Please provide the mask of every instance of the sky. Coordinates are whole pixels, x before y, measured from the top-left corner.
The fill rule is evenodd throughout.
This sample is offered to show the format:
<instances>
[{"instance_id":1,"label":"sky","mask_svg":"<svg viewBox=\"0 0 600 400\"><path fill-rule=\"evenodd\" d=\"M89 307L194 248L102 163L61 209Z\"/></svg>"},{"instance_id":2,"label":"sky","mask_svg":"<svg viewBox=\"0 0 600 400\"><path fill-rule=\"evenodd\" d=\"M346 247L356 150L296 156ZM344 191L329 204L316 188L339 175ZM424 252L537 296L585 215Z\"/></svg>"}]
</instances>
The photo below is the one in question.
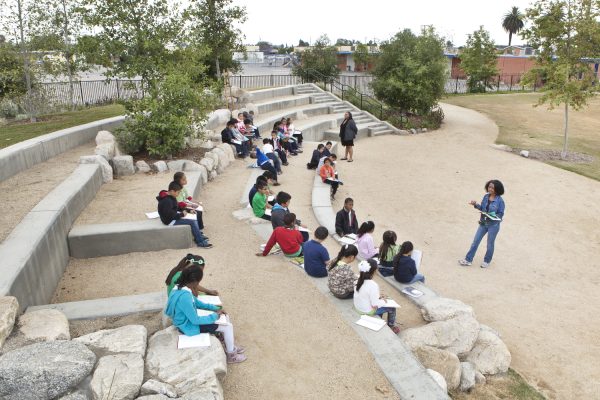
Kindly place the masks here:
<instances>
[{"instance_id":1,"label":"sky","mask_svg":"<svg viewBox=\"0 0 600 400\"><path fill-rule=\"evenodd\" d=\"M396 0L278 0L233 0L234 5L246 6L248 19L240 28L245 35L244 44L255 44L260 40L278 44L297 45L300 38L311 43L324 32L334 43L338 38L353 39L364 41L374 39L378 41L387 40L399 31L408 28L417 34L423 25L433 25L439 34L458 46L466 43L467 35L483 25L497 44L508 44L508 35L501 26L503 16L516 5L522 12L534 2L530 0L416 0L408 1ZM513 37L513 44L522 44L521 37Z\"/></svg>"}]
</instances>

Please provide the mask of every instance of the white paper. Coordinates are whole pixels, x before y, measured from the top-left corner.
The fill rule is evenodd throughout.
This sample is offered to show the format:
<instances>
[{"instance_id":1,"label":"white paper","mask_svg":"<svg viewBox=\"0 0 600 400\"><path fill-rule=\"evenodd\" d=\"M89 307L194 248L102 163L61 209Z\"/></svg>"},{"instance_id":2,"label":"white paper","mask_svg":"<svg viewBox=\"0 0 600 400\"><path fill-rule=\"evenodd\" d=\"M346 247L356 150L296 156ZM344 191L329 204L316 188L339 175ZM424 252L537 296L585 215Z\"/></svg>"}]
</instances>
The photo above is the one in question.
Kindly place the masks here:
<instances>
[{"instance_id":1,"label":"white paper","mask_svg":"<svg viewBox=\"0 0 600 400\"><path fill-rule=\"evenodd\" d=\"M415 262L415 265L418 271L420 269L420 265L422 260L422 254L423 254L421 250L417 250L415 248L412 252L411 257Z\"/></svg>"},{"instance_id":2,"label":"white paper","mask_svg":"<svg viewBox=\"0 0 600 400\"><path fill-rule=\"evenodd\" d=\"M270 208L266 208L265 211L265 215L271 216L271 210Z\"/></svg>"},{"instance_id":3,"label":"white paper","mask_svg":"<svg viewBox=\"0 0 600 400\"><path fill-rule=\"evenodd\" d=\"M201 347L210 347L211 343L210 342L210 337L208 333L202 333L194 336L179 335L177 348L180 349L192 348Z\"/></svg>"},{"instance_id":4,"label":"white paper","mask_svg":"<svg viewBox=\"0 0 600 400\"><path fill-rule=\"evenodd\" d=\"M156 212L151 212L145 213L148 219L154 219L159 218L159 214L157 210Z\"/></svg>"},{"instance_id":5,"label":"white paper","mask_svg":"<svg viewBox=\"0 0 600 400\"><path fill-rule=\"evenodd\" d=\"M346 237L350 239L357 240L358 238L357 234L356 234L350 233L352 234L348 234L343 237Z\"/></svg>"},{"instance_id":6,"label":"white paper","mask_svg":"<svg viewBox=\"0 0 600 400\"><path fill-rule=\"evenodd\" d=\"M402 289L402 293L404 293L412 297L416 297L415 298L422 296L424 293L421 291L410 286L409 286Z\"/></svg>"},{"instance_id":7,"label":"white paper","mask_svg":"<svg viewBox=\"0 0 600 400\"><path fill-rule=\"evenodd\" d=\"M362 315L358 321L356 321L356 324L367 328L372 330L377 331L381 330L382 327L386 325L386 323L383 319L379 318L372 317L367 315Z\"/></svg>"},{"instance_id":8,"label":"white paper","mask_svg":"<svg viewBox=\"0 0 600 400\"><path fill-rule=\"evenodd\" d=\"M241 145L241 141L234 139L232 139L231 142L235 144Z\"/></svg>"},{"instance_id":9,"label":"white paper","mask_svg":"<svg viewBox=\"0 0 600 400\"><path fill-rule=\"evenodd\" d=\"M207 295L200 295L202 296L197 296L198 300L206 304L210 304L218 306L222 306L222 302L219 296Z\"/></svg>"},{"instance_id":10,"label":"white paper","mask_svg":"<svg viewBox=\"0 0 600 400\"><path fill-rule=\"evenodd\" d=\"M184 219L193 220L197 220L197 218L196 214L187 213L183 218Z\"/></svg>"},{"instance_id":11,"label":"white paper","mask_svg":"<svg viewBox=\"0 0 600 400\"><path fill-rule=\"evenodd\" d=\"M226 315L222 314L214 323L214 324L223 325L228 325L229 323L227 318ZM216 313L213 311L201 309L197 309L197 314L199 317L206 316Z\"/></svg>"},{"instance_id":12,"label":"white paper","mask_svg":"<svg viewBox=\"0 0 600 400\"><path fill-rule=\"evenodd\" d=\"M270 202L274 200L275 198L275 196L274 195L270 195L269 197L268 195L267 201Z\"/></svg>"},{"instance_id":13,"label":"white paper","mask_svg":"<svg viewBox=\"0 0 600 400\"><path fill-rule=\"evenodd\" d=\"M383 307L400 308L402 307L394 300L392 299L386 299L384 304Z\"/></svg>"},{"instance_id":14,"label":"white paper","mask_svg":"<svg viewBox=\"0 0 600 400\"><path fill-rule=\"evenodd\" d=\"M302 232L311 232L308 229L301 226L298 226L298 230Z\"/></svg>"},{"instance_id":15,"label":"white paper","mask_svg":"<svg viewBox=\"0 0 600 400\"><path fill-rule=\"evenodd\" d=\"M344 237L341 238L340 241L345 244L351 244L351 245L355 244L356 240L354 239L349 238L344 236Z\"/></svg>"}]
</instances>

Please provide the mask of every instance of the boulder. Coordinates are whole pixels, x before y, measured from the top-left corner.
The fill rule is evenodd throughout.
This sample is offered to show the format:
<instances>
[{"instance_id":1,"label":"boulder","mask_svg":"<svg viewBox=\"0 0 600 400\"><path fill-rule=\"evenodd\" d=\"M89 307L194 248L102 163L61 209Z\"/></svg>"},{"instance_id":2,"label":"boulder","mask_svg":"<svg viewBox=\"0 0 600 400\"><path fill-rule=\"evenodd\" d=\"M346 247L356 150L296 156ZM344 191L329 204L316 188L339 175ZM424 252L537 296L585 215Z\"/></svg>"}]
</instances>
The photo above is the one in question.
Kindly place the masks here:
<instances>
[{"instance_id":1,"label":"boulder","mask_svg":"<svg viewBox=\"0 0 600 400\"><path fill-rule=\"evenodd\" d=\"M108 131L99 131L96 136L95 141L97 146L103 144L113 144L113 146L116 142L115 136L110 132Z\"/></svg>"},{"instance_id":2,"label":"boulder","mask_svg":"<svg viewBox=\"0 0 600 400\"><path fill-rule=\"evenodd\" d=\"M206 184L208 181L208 172L206 168L202 165L200 165L196 163L194 163L195 165L194 168L196 168L195 166L199 166L198 171L199 173L200 171L202 185Z\"/></svg>"},{"instance_id":3,"label":"boulder","mask_svg":"<svg viewBox=\"0 0 600 400\"><path fill-rule=\"evenodd\" d=\"M99 357L106 355L122 353L135 353L144 356L147 344L147 329L142 325L128 325L119 328L102 330L79 337L73 340L83 343Z\"/></svg>"},{"instance_id":4,"label":"boulder","mask_svg":"<svg viewBox=\"0 0 600 400\"><path fill-rule=\"evenodd\" d=\"M466 361L472 362L478 371L486 375L493 375L507 372L511 362L511 355L507 347L499 337L493 333L487 330L480 330L476 341L473 348L467 356Z\"/></svg>"},{"instance_id":5,"label":"boulder","mask_svg":"<svg viewBox=\"0 0 600 400\"><path fill-rule=\"evenodd\" d=\"M124 155L120 156L116 156L112 159L113 163L114 169L116 176L127 176L135 174L135 170L133 161L133 157L129 155Z\"/></svg>"},{"instance_id":6,"label":"boulder","mask_svg":"<svg viewBox=\"0 0 600 400\"><path fill-rule=\"evenodd\" d=\"M138 171L142 173L147 173L151 171L151 167L148 165L146 161L140 160L136 162L135 165Z\"/></svg>"},{"instance_id":7,"label":"boulder","mask_svg":"<svg viewBox=\"0 0 600 400\"><path fill-rule=\"evenodd\" d=\"M410 128L410 133L412 134L416 134L418 133L416 129L412 128L411 130Z\"/></svg>"},{"instance_id":8,"label":"boulder","mask_svg":"<svg viewBox=\"0 0 600 400\"><path fill-rule=\"evenodd\" d=\"M222 172L219 173L221 173L228 167L230 162L229 158L223 150L223 149L217 147L211 151L218 155L219 159L218 169Z\"/></svg>"},{"instance_id":9,"label":"boulder","mask_svg":"<svg viewBox=\"0 0 600 400\"><path fill-rule=\"evenodd\" d=\"M209 150L213 149L215 147L215 143L212 140L208 139L202 140L204 139L193 139L191 143L190 147L195 148L201 148Z\"/></svg>"},{"instance_id":10,"label":"boulder","mask_svg":"<svg viewBox=\"0 0 600 400\"><path fill-rule=\"evenodd\" d=\"M212 112L208 115L208 118L206 123L205 128L209 130L220 130L224 128L227 122L231 117L231 112L227 109L219 109Z\"/></svg>"},{"instance_id":11,"label":"boulder","mask_svg":"<svg viewBox=\"0 0 600 400\"><path fill-rule=\"evenodd\" d=\"M116 155L115 147L115 143L104 143L97 145L95 149L95 154L103 157L108 161L112 160Z\"/></svg>"},{"instance_id":12,"label":"boulder","mask_svg":"<svg viewBox=\"0 0 600 400\"><path fill-rule=\"evenodd\" d=\"M475 375L476 371L475 365L470 362L460 362L461 367L461 371L460 384L459 389L464 392L470 391L474 387L476 383Z\"/></svg>"},{"instance_id":13,"label":"boulder","mask_svg":"<svg viewBox=\"0 0 600 400\"><path fill-rule=\"evenodd\" d=\"M184 400L214 400L215 398L214 394L208 389L198 389L186 394L179 399Z\"/></svg>"},{"instance_id":14,"label":"boulder","mask_svg":"<svg viewBox=\"0 0 600 400\"><path fill-rule=\"evenodd\" d=\"M133 353L110 355L101 357L94 372L90 386L94 399L129 400L133 400L137 395L143 382L144 370L144 361L141 355Z\"/></svg>"},{"instance_id":15,"label":"boulder","mask_svg":"<svg viewBox=\"0 0 600 400\"><path fill-rule=\"evenodd\" d=\"M235 159L235 154L236 154L231 145L226 143L223 143L217 146L217 147L223 150L230 162L234 161Z\"/></svg>"},{"instance_id":16,"label":"boulder","mask_svg":"<svg viewBox=\"0 0 600 400\"><path fill-rule=\"evenodd\" d=\"M444 392L448 392L448 388L443 376L441 374L434 370L430 369L426 369L427 372L437 384L441 387Z\"/></svg>"},{"instance_id":17,"label":"boulder","mask_svg":"<svg viewBox=\"0 0 600 400\"><path fill-rule=\"evenodd\" d=\"M399 133L401 135L407 135L411 134L411 132L407 130L399 130L398 134Z\"/></svg>"},{"instance_id":18,"label":"boulder","mask_svg":"<svg viewBox=\"0 0 600 400\"><path fill-rule=\"evenodd\" d=\"M214 165L213 169L216 171L219 165L219 156L215 153L212 151L205 153L205 158L209 158L213 160Z\"/></svg>"},{"instance_id":19,"label":"boulder","mask_svg":"<svg viewBox=\"0 0 600 400\"><path fill-rule=\"evenodd\" d=\"M5 354L0 357L0 399L7 400L40 399L46 400L57 398L67 393L81 382L85 377L91 373L96 361L95 355L83 344L72 341L54 341L34 344L14 350Z\"/></svg>"},{"instance_id":20,"label":"boulder","mask_svg":"<svg viewBox=\"0 0 600 400\"><path fill-rule=\"evenodd\" d=\"M186 162L186 160L175 160L167 162L167 165L170 171L173 172L177 172L182 171L184 170L184 166Z\"/></svg>"},{"instance_id":21,"label":"boulder","mask_svg":"<svg viewBox=\"0 0 600 400\"><path fill-rule=\"evenodd\" d=\"M90 396L88 392L82 389L78 389L71 392L61 397L59 400L90 400Z\"/></svg>"},{"instance_id":22,"label":"boulder","mask_svg":"<svg viewBox=\"0 0 600 400\"><path fill-rule=\"evenodd\" d=\"M159 394L155 394L153 395L147 395L141 396L136 398L136 400L167 400L171 399L167 396Z\"/></svg>"},{"instance_id":23,"label":"boulder","mask_svg":"<svg viewBox=\"0 0 600 400\"><path fill-rule=\"evenodd\" d=\"M227 367L225 354L218 339L214 336L210 335L211 347L181 349L177 350L178 333L176 328L172 326L156 333L150 338L146 358L146 369L148 377L173 385L180 396L201 390L209 390L213 395L213 399L223 400L223 392L219 379L226 375Z\"/></svg>"},{"instance_id":24,"label":"boulder","mask_svg":"<svg viewBox=\"0 0 600 400\"><path fill-rule=\"evenodd\" d=\"M113 178L113 170L108 162L104 157L97 155L91 156L81 156L79 160L79 164L99 164L101 168L103 180L103 183L108 183L112 182Z\"/></svg>"},{"instance_id":25,"label":"boulder","mask_svg":"<svg viewBox=\"0 0 600 400\"><path fill-rule=\"evenodd\" d=\"M62 312L52 309L44 309L23 314L19 318L16 327L16 329L6 342L2 350L3 353L38 342L47 342L57 340L70 340L69 324L67 318Z\"/></svg>"},{"instance_id":26,"label":"boulder","mask_svg":"<svg viewBox=\"0 0 600 400\"><path fill-rule=\"evenodd\" d=\"M480 372L476 370L475 373L475 380L476 384L485 384L486 382L486 377Z\"/></svg>"},{"instance_id":27,"label":"boulder","mask_svg":"<svg viewBox=\"0 0 600 400\"><path fill-rule=\"evenodd\" d=\"M525 150L521 150L519 154L523 157L528 158L529 156L529 151Z\"/></svg>"},{"instance_id":28,"label":"boulder","mask_svg":"<svg viewBox=\"0 0 600 400\"><path fill-rule=\"evenodd\" d=\"M229 93L232 97L239 98L245 95L247 92L237 86L231 86Z\"/></svg>"},{"instance_id":29,"label":"boulder","mask_svg":"<svg viewBox=\"0 0 600 400\"><path fill-rule=\"evenodd\" d=\"M416 328L410 328L401 332L400 336L411 349L426 345L441 349L447 350L457 355L459 358L467 355L475 343L479 332L479 323L470 315L463 314L448 320L432 322L424 326Z\"/></svg>"},{"instance_id":30,"label":"boulder","mask_svg":"<svg viewBox=\"0 0 600 400\"><path fill-rule=\"evenodd\" d=\"M150 379L142 385L140 394L143 395L155 394L159 394L164 395L170 398L176 398L178 395L174 387L171 385L152 379Z\"/></svg>"},{"instance_id":31,"label":"boulder","mask_svg":"<svg viewBox=\"0 0 600 400\"><path fill-rule=\"evenodd\" d=\"M421 309L422 316L425 320L430 322L437 321L444 321L455 317L462 314L470 315L475 318L473 308L458 300L440 297L436 297L424 303Z\"/></svg>"},{"instance_id":32,"label":"boulder","mask_svg":"<svg viewBox=\"0 0 600 400\"><path fill-rule=\"evenodd\" d=\"M153 163L152 168L154 171L159 172L159 173L168 171L168 167L166 162L164 161L158 161Z\"/></svg>"},{"instance_id":33,"label":"boulder","mask_svg":"<svg viewBox=\"0 0 600 400\"><path fill-rule=\"evenodd\" d=\"M199 171L203 170L206 171L206 169L201 165L195 162L190 160L186 160L183 169L183 171Z\"/></svg>"},{"instance_id":34,"label":"boulder","mask_svg":"<svg viewBox=\"0 0 600 400\"><path fill-rule=\"evenodd\" d=\"M13 329L18 311L19 311L19 305L16 297L10 296L2 296L0 299L0 349L1 349L6 339L11 333Z\"/></svg>"},{"instance_id":35,"label":"boulder","mask_svg":"<svg viewBox=\"0 0 600 400\"><path fill-rule=\"evenodd\" d=\"M461 364L458 358L454 353L428 346L422 346L413 350L414 355L418 358L422 365L426 368L434 370L443 376L448 388L452 390L457 388L461 382Z\"/></svg>"},{"instance_id":36,"label":"boulder","mask_svg":"<svg viewBox=\"0 0 600 400\"><path fill-rule=\"evenodd\" d=\"M211 181L215 179L218 175L217 171L214 171L214 170L209 173L209 178L208 176L209 181Z\"/></svg>"},{"instance_id":37,"label":"boulder","mask_svg":"<svg viewBox=\"0 0 600 400\"><path fill-rule=\"evenodd\" d=\"M205 167L208 172L209 170L209 172L213 170L215 166L214 160L210 157L205 157L201 159L199 163Z\"/></svg>"}]
</instances>

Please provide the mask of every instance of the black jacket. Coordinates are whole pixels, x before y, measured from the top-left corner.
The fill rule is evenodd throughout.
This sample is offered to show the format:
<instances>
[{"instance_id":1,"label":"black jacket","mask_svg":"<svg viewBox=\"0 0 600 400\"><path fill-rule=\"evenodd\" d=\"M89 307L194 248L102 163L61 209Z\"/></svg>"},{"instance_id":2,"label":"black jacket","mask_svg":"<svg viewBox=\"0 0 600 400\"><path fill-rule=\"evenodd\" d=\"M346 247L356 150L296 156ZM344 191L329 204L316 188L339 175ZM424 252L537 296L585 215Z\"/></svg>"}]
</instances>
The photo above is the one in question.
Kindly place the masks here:
<instances>
[{"instance_id":1,"label":"black jacket","mask_svg":"<svg viewBox=\"0 0 600 400\"><path fill-rule=\"evenodd\" d=\"M165 196L165 191L161 191L156 198L158 201L158 212L161 220L165 225L169 225L173 220L177 220L182 218L183 214L179 209L177 199L167 194Z\"/></svg>"},{"instance_id":2,"label":"black jacket","mask_svg":"<svg viewBox=\"0 0 600 400\"><path fill-rule=\"evenodd\" d=\"M314 150L312 154L310 162L307 164L307 168L310 169L316 169L318 165L322 153L317 150Z\"/></svg>"},{"instance_id":3,"label":"black jacket","mask_svg":"<svg viewBox=\"0 0 600 400\"><path fill-rule=\"evenodd\" d=\"M222 142L225 143L231 144L231 142L234 137L234 136L230 129L228 128L226 128L222 130L221 134Z\"/></svg>"},{"instance_id":4,"label":"black jacket","mask_svg":"<svg viewBox=\"0 0 600 400\"><path fill-rule=\"evenodd\" d=\"M416 265L414 260L411 257L398 254L394 257L393 263L394 277L396 281L403 283L407 283L411 281L417 273Z\"/></svg>"},{"instance_id":5,"label":"black jacket","mask_svg":"<svg viewBox=\"0 0 600 400\"><path fill-rule=\"evenodd\" d=\"M351 210L351 217L352 223L350 223L348 216L348 212L344 209L337 212L336 217L335 226L336 232L339 236L343 236L351 233L356 234L358 230L358 224L355 212L354 210Z\"/></svg>"}]
</instances>

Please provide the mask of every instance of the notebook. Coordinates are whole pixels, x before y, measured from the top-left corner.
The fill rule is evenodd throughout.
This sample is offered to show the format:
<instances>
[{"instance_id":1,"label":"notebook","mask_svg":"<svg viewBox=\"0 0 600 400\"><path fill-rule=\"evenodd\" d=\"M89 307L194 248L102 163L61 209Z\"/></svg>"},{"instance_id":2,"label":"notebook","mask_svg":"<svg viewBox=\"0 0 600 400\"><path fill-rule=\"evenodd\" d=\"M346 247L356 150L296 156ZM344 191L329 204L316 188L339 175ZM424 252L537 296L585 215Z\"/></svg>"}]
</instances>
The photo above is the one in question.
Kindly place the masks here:
<instances>
[{"instance_id":1,"label":"notebook","mask_svg":"<svg viewBox=\"0 0 600 400\"><path fill-rule=\"evenodd\" d=\"M214 324L221 325L229 325L229 321L227 319L226 315L222 314L214 323ZM214 311L199 309L197 311L197 315L201 317L210 315L214 313Z\"/></svg>"},{"instance_id":2,"label":"notebook","mask_svg":"<svg viewBox=\"0 0 600 400\"><path fill-rule=\"evenodd\" d=\"M402 288L402 293L404 293L412 297L418 298L424 294L423 292L411 286L408 286L403 289Z\"/></svg>"},{"instance_id":3,"label":"notebook","mask_svg":"<svg viewBox=\"0 0 600 400\"><path fill-rule=\"evenodd\" d=\"M358 321L354 322L359 325L375 331L379 331L382 327L386 325L386 323L383 319L379 318L372 317L367 315L361 315L360 319Z\"/></svg>"},{"instance_id":4,"label":"notebook","mask_svg":"<svg viewBox=\"0 0 600 400\"><path fill-rule=\"evenodd\" d=\"M401 307L395 300L391 299L386 299L385 304L382 306L386 307L397 308L401 308Z\"/></svg>"},{"instance_id":5,"label":"notebook","mask_svg":"<svg viewBox=\"0 0 600 400\"><path fill-rule=\"evenodd\" d=\"M210 342L210 337L208 333L202 333L197 335L191 336L183 335L179 335L178 340L177 348L180 349L192 348L203 347L210 347L211 343Z\"/></svg>"},{"instance_id":6,"label":"notebook","mask_svg":"<svg viewBox=\"0 0 600 400\"><path fill-rule=\"evenodd\" d=\"M151 212L145 213L148 219L154 219L159 218L159 214L158 211L154 211L156 212Z\"/></svg>"},{"instance_id":7,"label":"notebook","mask_svg":"<svg viewBox=\"0 0 600 400\"><path fill-rule=\"evenodd\" d=\"M200 301L206 304L210 304L218 306L222 306L222 302L219 296L207 295L202 295L197 297L199 301Z\"/></svg>"}]
</instances>

